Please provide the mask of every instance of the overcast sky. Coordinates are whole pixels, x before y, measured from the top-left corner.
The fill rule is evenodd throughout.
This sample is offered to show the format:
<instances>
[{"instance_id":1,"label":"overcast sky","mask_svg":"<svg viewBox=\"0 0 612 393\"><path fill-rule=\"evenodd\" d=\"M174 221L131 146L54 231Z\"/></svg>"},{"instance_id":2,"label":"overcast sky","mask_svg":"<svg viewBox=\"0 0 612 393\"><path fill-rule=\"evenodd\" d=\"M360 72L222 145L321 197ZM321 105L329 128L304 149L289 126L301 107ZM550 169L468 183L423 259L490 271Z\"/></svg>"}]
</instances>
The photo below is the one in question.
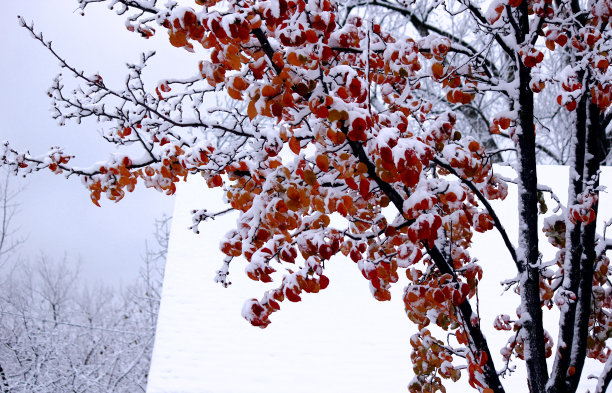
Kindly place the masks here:
<instances>
[{"instance_id":1,"label":"overcast sky","mask_svg":"<svg viewBox=\"0 0 612 393\"><path fill-rule=\"evenodd\" d=\"M78 164L86 165L106 159L113 148L98 136L98 130L105 125L94 123L59 127L50 115L50 101L46 93L54 77L60 70L58 63L41 44L31 38L28 31L18 25L17 15L21 15L29 22L34 21L36 30L43 32L46 39L53 41L54 48L74 65L90 74L100 73L107 85L118 87L124 79L126 62L136 62L141 52L161 48L147 76L150 82L155 83L170 72L172 76L182 73L188 75L196 70L184 51L170 47L165 34L150 40L145 40L125 29L124 18L116 15L103 5L92 5L84 17L78 12L76 0L23 0L4 3L0 15L0 93L0 141L8 140L18 149L29 149L32 154L44 153L51 146L64 146L67 152L77 155ZM28 177L25 181L13 179L13 187L26 187L19 196L20 208L18 219L21 236L27 236L27 242L20 252L21 257L34 258L42 253L59 259L66 253L72 259L81 259L83 272L87 277L116 282L129 280L137 274L145 239L152 231L154 220L164 214L170 214L174 199L152 190L138 189L118 203L104 200L100 209L91 203L88 192L76 178L67 180L46 171Z\"/></svg>"}]
</instances>

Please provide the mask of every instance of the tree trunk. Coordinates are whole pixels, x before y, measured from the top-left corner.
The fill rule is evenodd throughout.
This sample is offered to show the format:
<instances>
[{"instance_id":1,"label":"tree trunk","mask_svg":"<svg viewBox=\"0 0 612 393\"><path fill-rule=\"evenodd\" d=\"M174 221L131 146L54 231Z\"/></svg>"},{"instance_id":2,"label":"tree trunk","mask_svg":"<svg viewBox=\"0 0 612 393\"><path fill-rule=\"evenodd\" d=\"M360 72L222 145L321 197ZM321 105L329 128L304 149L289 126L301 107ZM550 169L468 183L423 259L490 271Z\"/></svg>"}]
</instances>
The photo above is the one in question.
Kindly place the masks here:
<instances>
[{"instance_id":1,"label":"tree trunk","mask_svg":"<svg viewBox=\"0 0 612 393\"><path fill-rule=\"evenodd\" d=\"M586 355L589 320L591 313L592 279L597 256L595 251L596 227L596 220L588 225L583 226L581 235L582 249L580 261L580 281L578 289L578 301L574 326L573 349L570 367L574 367L574 374L568 378L568 388L576 390L583 368ZM605 135L601 125L601 114L599 108L595 105L589 102L588 109L585 163L583 177L584 181L596 196L598 196L600 162L605 158L599 142L600 138ZM597 215L597 203L592 209Z\"/></svg>"},{"instance_id":2,"label":"tree trunk","mask_svg":"<svg viewBox=\"0 0 612 393\"><path fill-rule=\"evenodd\" d=\"M524 341L524 349L528 375L528 383L531 392L544 392L548 376L545 354L545 346L540 295L540 285L538 234L537 180L536 165L536 148L534 126L534 97L529 85L531 78L531 69L520 62L519 67L519 94L518 98L519 116L518 144L519 218L520 225L519 232L519 248L517 252L520 272L520 293L522 302L521 319ZM518 22L517 42L525 42L529 29L527 2L523 2L519 8L520 14Z\"/></svg>"}]
</instances>

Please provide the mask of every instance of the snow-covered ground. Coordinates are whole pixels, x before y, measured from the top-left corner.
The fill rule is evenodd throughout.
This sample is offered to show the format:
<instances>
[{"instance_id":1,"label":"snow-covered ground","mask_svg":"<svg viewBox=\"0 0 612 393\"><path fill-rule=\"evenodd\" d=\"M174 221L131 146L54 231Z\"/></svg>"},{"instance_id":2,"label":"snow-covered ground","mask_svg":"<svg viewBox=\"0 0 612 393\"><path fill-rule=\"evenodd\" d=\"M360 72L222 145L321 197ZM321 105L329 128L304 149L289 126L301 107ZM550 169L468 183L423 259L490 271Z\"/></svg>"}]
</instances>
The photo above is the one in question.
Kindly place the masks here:
<instances>
[{"instance_id":1,"label":"snow-covered ground","mask_svg":"<svg viewBox=\"0 0 612 393\"><path fill-rule=\"evenodd\" d=\"M331 285L319 294L304 295L301 303L282 302L281 310L271 316L272 324L264 330L252 327L240 315L243 302L250 298L259 298L266 287L247 278L243 271L245 262L234 262L230 269L232 285L227 290L212 280L223 258L218 246L220 239L235 222L236 216L226 216L201 225L199 236L188 230L191 223L191 210L205 208L211 211L221 210L221 192L208 190L200 177L191 177L188 182L180 185L177 195L156 338L147 393L302 393L321 392L340 393L405 392L412 375L410 336L417 331L405 316L401 296L404 281L395 284L392 301L381 303L372 298L367 283L351 260L336 257L325 266ZM513 292L503 294L499 282L513 277L516 272L498 233L492 231L476 238L472 256L478 257L485 273L480 289L479 306L492 352L496 354L510 336L507 332L496 332L492 327L494 317L502 312L514 316L518 298ZM567 167L541 167L539 171L540 183L551 186L562 200L566 199ZM516 195L512 188L505 202L494 204L508 230L515 241L517 222ZM523 369L519 361L516 373L503 382L508 392L527 392ZM612 216L612 205L608 193L602 193L599 206L601 219L606 220ZM546 310L551 336L556 340L555 313ZM467 378L462 378L463 384L448 384L449 392L465 392ZM551 258L555 250L543 240L544 261ZM589 362L584 375L598 371L602 366L597 362ZM601 184L612 184L612 171L604 170ZM508 168L497 168L505 176L512 176ZM501 359L495 362L501 368ZM555 204L548 203L551 211Z\"/></svg>"}]
</instances>

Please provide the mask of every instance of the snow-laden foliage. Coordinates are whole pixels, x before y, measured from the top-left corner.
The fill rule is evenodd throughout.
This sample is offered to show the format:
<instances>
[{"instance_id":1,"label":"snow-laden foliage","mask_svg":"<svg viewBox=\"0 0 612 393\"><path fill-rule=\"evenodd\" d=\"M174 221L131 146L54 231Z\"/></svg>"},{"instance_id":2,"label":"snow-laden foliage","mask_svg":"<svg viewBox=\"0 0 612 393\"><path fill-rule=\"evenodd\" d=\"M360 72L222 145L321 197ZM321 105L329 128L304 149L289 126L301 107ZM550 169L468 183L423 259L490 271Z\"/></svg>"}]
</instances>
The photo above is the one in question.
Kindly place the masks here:
<instances>
[{"instance_id":1,"label":"snow-laden foliage","mask_svg":"<svg viewBox=\"0 0 612 393\"><path fill-rule=\"evenodd\" d=\"M473 231L498 230L517 269L514 285L522 301L516 316L500 315L487 323L510 333L508 345L500 350L508 363L514 357L525 360L530 391L576 391L586 356L610 362L606 339L612 334L611 303L606 240L596 235L599 166L608 157L607 128L610 121L610 16L612 4L607 1L496 0L482 5L468 0L448 1L214 0L199 0L187 5L140 0L78 0L84 11L91 3L104 2L126 18L127 29L148 38L160 31L167 33L171 45L203 56L193 78L175 79L171 73L151 89L144 84L141 74L151 54L143 55L141 64L131 65L123 88L107 87L101 75L91 75L73 68L23 19L22 23L83 85L70 93L58 77L50 90L55 116L61 122L91 118L110 124L103 136L113 144L139 146L142 154L126 153L84 169L70 166L72 156L58 147L40 157L17 151L6 142L1 161L22 175L43 169L81 177L96 205L103 195L118 201L139 182L172 195L176 183L190 174L202 174L210 187L223 187L228 209L220 212L194 210L194 232L202 221L234 210L239 213L237 225L220 243L226 256L216 280L227 286L232 259L245 258L247 275L254 280L277 283L260 298L246 301L242 314L254 326L266 327L283 301L299 302L305 294L324 290L332 278L325 275L325 262L339 253L349 257L369 282L373 297L382 301L390 299L389 289L403 273L410 282L404 293L405 312L420 330L412 339L415 377L409 386L412 392L445 391L443 381L466 377L473 388L485 393L504 391L500 377L513 368L495 364L482 330L475 297L484 269L469 256ZM538 228L538 215L548 209L543 195L551 190L537 182L536 163L549 161L571 165L568 204L556 207L557 216ZM488 201L506 198L508 180L518 183L520 227L516 246ZM543 328L542 307L558 307L561 313L558 342ZM542 231L559 250L555 261L543 262L537 244ZM493 172L493 161L512 161L519 177L507 180ZM612 375L605 366L599 389L603 391ZM227 96L227 106L212 105L220 94ZM545 360L555 356L550 374Z\"/></svg>"}]
</instances>

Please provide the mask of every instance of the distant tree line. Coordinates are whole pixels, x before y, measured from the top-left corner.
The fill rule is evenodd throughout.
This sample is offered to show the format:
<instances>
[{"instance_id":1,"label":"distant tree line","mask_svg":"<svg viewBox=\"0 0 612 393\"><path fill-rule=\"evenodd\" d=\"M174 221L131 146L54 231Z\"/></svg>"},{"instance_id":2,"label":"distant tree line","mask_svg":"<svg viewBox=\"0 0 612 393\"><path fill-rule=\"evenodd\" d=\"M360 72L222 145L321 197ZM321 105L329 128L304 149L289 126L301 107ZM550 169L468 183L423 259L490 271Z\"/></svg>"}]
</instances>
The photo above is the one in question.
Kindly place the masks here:
<instances>
[{"instance_id":1,"label":"distant tree line","mask_svg":"<svg viewBox=\"0 0 612 393\"><path fill-rule=\"evenodd\" d=\"M88 285L79 272L78 264L68 257L60 258L44 255L31 261L24 261L19 258L19 245L23 243L12 230L12 221L17 210L16 199L17 192L11 192L6 179L0 185L0 218L3 224L0 235L0 369L0 393L84 392L91 393L130 392L144 392L146 388L160 297L160 291L167 246L169 218L158 219L155 230L155 245L146 247L140 274L134 282L119 289L97 285Z\"/></svg>"}]
</instances>

